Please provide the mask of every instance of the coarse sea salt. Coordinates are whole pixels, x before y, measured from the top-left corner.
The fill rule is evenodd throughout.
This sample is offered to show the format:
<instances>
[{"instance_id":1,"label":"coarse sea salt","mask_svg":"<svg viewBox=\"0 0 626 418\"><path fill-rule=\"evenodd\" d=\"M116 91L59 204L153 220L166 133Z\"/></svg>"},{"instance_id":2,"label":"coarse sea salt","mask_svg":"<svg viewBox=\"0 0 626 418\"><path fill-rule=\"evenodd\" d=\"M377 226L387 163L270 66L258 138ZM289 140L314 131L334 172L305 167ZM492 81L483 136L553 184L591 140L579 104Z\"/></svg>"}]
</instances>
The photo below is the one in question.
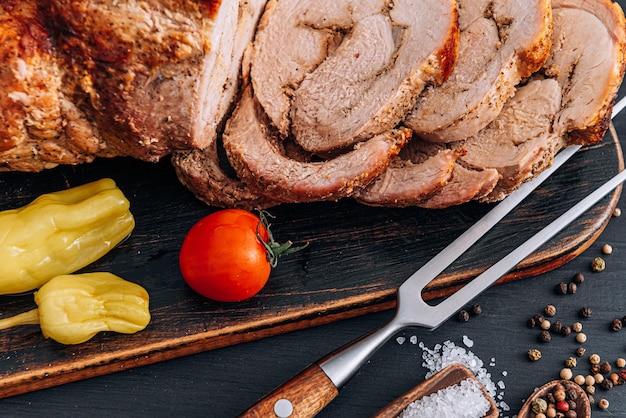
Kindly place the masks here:
<instances>
[{"instance_id":1,"label":"coarse sea salt","mask_svg":"<svg viewBox=\"0 0 626 418\"><path fill-rule=\"evenodd\" d=\"M471 370L487 392L493 399L497 399L497 391L496 384L491 380L491 375L485 367L483 361L473 353L459 346L448 340L441 344L436 344L431 350L422 342L418 345L422 350L423 365L427 370L426 379L453 363L459 363L463 364ZM495 404L503 410L507 410L508 406L504 402ZM501 404L506 407L501 408Z\"/></svg>"},{"instance_id":2,"label":"coarse sea salt","mask_svg":"<svg viewBox=\"0 0 626 418\"><path fill-rule=\"evenodd\" d=\"M478 382L474 379L468 378L454 385L442 389L430 395L422 397L409 405L399 416L399 418L408 418L412 417L427 418L440 418L444 417L465 418L479 418L484 417L490 408L490 403L485 397Z\"/></svg>"}]
</instances>

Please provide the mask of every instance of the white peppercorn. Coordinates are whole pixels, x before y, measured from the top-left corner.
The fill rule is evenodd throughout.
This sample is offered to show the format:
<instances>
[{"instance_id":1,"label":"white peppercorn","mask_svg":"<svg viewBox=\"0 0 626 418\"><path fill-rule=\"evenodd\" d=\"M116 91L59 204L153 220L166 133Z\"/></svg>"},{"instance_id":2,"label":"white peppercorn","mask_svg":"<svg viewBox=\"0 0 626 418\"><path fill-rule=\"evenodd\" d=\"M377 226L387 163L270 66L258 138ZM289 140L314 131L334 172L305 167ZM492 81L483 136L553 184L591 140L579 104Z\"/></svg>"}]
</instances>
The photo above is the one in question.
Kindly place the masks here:
<instances>
[{"instance_id":1,"label":"white peppercorn","mask_svg":"<svg viewBox=\"0 0 626 418\"><path fill-rule=\"evenodd\" d=\"M582 323L580 322L575 322L572 326L572 330L577 333L582 331L583 327Z\"/></svg>"},{"instance_id":2,"label":"white peppercorn","mask_svg":"<svg viewBox=\"0 0 626 418\"><path fill-rule=\"evenodd\" d=\"M613 212L613 216L616 217L622 216L621 215L621 209L618 207L616 207Z\"/></svg>"},{"instance_id":3,"label":"white peppercorn","mask_svg":"<svg viewBox=\"0 0 626 418\"><path fill-rule=\"evenodd\" d=\"M574 382L581 386L584 385L585 381L585 377L584 376L579 374L574 377Z\"/></svg>"},{"instance_id":4,"label":"white peppercorn","mask_svg":"<svg viewBox=\"0 0 626 418\"><path fill-rule=\"evenodd\" d=\"M571 379L573 374L571 368L566 367L562 369L560 373L560 378L565 380L569 380Z\"/></svg>"},{"instance_id":5,"label":"white peppercorn","mask_svg":"<svg viewBox=\"0 0 626 418\"><path fill-rule=\"evenodd\" d=\"M553 305L547 305L544 309L544 313L548 316L554 316L556 313L556 307Z\"/></svg>"},{"instance_id":6,"label":"white peppercorn","mask_svg":"<svg viewBox=\"0 0 626 418\"><path fill-rule=\"evenodd\" d=\"M589 356L589 362L592 364L599 364L600 362L600 357L598 354L594 353Z\"/></svg>"},{"instance_id":7,"label":"white peppercorn","mask_svg":"<svg viewBox=\"0 0 626 418\"><path fill-rule=\"evenodd\" d=\"M620 358L616 359L616 365L618 368L622 368L626 367L626 360L623 358Z\"/></svg>"},{"instance_id":8,"label":"white peppercorn","mask_svg":"<svg viewBox=\"0 0 626 418\"><path fill-rule=\"evenodd\" d=\"M612 246L608 244L604 244L602 248L602 252L607 255L611 254L613 250Z\"/></svg>"},{"instance_id":9,"label":"white peppercorn","mask_svg":"<svg viewBox=\"0 0 626 418\"><path fill-rule=\"evenodd\" d=\"M598 406L599 408L604 410L608 409L609 405L609 401L603 398L598 401Z\"/></svg>"},{"instance_id":10,"label":"white peppercorn","mask_svg":"<svg viewBox=\"0 0 626 418\"><path fill-rule=\"evenodd\" d=\"M585 343L587 339L586 334L585 334L581 332L576 335L576 341L579 343Z\"/></svg>"}]
</instances>

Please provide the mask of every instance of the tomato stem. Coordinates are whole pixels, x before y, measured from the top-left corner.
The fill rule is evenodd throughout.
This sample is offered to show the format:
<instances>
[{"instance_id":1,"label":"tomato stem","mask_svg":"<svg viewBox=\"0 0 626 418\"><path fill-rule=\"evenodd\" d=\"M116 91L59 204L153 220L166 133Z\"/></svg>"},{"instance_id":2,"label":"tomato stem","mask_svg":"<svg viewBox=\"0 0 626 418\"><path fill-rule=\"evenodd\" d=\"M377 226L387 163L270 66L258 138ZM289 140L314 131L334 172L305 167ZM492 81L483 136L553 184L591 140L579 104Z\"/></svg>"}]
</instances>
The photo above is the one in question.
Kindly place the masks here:
<instances>
[{"instance_id":1,"label":"tomato stem","mask_svg":"<svg viewBox=\"0 0 626 418\"><path fill-rule=\"evenodd\" d=\"M259 214L259 223L257 226L256 234L260 243L265 247L268 261L272 267L276 267L279 257L299 251L307 247L308 243L293 248L293 241L288 241L281 243L276 242L271 231L271 225L268 221L268 218L273 218L273 216L266 211L262 210L257 210ZM264 240L260 233L260 228L261 224L265 228L268 234L268 239Z\"/></svg>"}]
</instances>

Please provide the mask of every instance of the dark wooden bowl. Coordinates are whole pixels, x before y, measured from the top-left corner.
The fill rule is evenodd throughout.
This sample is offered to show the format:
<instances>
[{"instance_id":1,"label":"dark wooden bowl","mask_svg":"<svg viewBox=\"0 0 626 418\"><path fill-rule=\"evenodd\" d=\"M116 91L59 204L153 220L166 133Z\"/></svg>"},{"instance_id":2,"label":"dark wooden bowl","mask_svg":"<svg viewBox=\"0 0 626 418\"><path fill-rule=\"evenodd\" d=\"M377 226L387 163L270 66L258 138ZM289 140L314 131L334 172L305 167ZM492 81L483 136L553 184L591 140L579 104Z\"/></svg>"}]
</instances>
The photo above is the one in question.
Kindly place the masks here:
<instances>
[{"instance_id":1,"label":"dark wooden bowl","mask_svg":"<svg viewBox=\"0 0 626 418\"><path fill-rule=\"evenodd\" d=\"M518 413L518 418L530 418L533 416L532 409L532 402L539 397L543 397L553 390L556 385L563 382L563 380L554 380L545 384L533 393L526 401ZM578 397L576 401L577 406L576 410L578 418L589 418L591 415L591 407L586 393L580 386L570 381L566 381L571 384L571 386L577 393Z\"/></svg>"}]
</instances>

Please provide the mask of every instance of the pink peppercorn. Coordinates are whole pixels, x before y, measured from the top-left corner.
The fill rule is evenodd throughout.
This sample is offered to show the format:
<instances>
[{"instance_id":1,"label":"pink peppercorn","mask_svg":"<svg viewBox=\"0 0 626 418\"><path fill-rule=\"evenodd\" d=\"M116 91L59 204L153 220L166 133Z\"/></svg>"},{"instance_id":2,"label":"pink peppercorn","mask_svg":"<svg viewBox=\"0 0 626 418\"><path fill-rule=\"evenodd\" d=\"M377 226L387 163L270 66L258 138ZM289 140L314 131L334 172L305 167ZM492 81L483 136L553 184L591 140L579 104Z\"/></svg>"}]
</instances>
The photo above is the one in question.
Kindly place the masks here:
<instances>
[{"instance_id":1,"label":"pink peppercorn","mask_svg":"<svg viewBox=\"0 0 626 418\"><path fill-rule=\"evenodd\" d=\"M569 411L569 403L566 401L560 401L556 403L556 409L561 412L565 412Z\"/></svg>"}]
</instances>

